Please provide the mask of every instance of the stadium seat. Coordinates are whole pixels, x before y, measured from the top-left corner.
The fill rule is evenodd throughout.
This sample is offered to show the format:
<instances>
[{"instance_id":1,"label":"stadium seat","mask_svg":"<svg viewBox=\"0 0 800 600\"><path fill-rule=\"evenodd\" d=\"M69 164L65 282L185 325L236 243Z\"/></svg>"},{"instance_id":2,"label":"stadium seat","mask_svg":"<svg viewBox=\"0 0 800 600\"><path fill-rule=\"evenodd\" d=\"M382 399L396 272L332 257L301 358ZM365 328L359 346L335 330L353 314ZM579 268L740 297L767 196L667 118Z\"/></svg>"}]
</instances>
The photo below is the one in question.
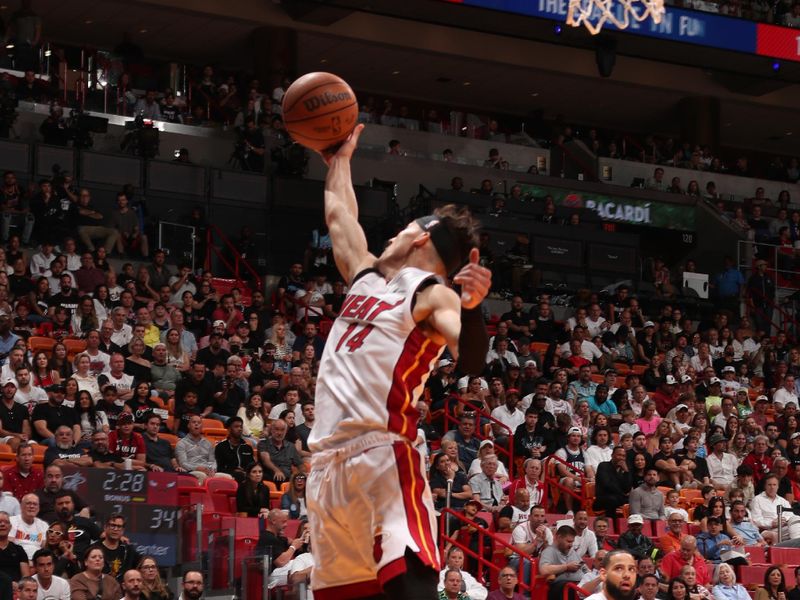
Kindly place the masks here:
<instances>
[{"instance_id":1,"label":"stadium seat","mask_svg":"<svg viewBox=\"0 0 800 600\"><path fill-rule=\"evenodd\" d=\"M158 437L167 441L168 441L173 449L179 440L178 436L168 433L158 433Z\"/></svg>"},{"instance_id":2,"label":"stadium seat","mask_svg":"<svg viewBox=\"0 0 800 600\"><path fill-rule=\"evenodd\" d=\"M56 340L52 338L41 336L31 336L28 340L29 349L32 355L34 355L42 350L50 355L51 352L56 343Z\"/></svg>"},{"instance_id":3,"label":"stadium seat","mask_svg":"<svg viewBox=\"0 0 800 600\"><path fill-rule=\"evenodd\" d=\"M749 556L750 563L753 565L765 564L769 564L767 557L767 549L763 546L746 546L745 551Z\"/></svg>"},{"instance_id":4,"label":"stadium seat","mask_svg":"<svg viewBox=\"0 0 800 600\"><path fill-rule=\"evenodd\" d=\"M774 546L770 548L770 562L774 564L800 565L800 548L792 548L776 547Z\"/></svg>"},{"instance_id":5,"label":"stadium seat","mask_svg":"<svg viewBox=\"0 0 800 600\"><path fill-rule=\"evenodd\" d=\"M76 355L82 352L86 349L86 341L81 339L66 338L63 341L67 351L67 356L68 360L72 361Z\"/></svg>"}]
</instances>

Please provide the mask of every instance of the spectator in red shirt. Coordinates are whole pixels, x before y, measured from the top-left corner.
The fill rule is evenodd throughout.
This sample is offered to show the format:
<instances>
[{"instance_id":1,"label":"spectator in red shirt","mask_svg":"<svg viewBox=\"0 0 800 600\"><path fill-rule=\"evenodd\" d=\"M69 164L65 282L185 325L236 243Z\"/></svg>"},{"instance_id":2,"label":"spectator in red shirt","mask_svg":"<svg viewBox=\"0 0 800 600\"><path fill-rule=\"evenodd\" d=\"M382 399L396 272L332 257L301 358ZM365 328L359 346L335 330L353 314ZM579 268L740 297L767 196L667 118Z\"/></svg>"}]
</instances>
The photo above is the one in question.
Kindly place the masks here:
<instances>
[{"instance_id":1,"label":"spectator in red shirt","mask_svg":"<svg viewBox=\"0 0 800 600\"><path fill-rule=\"evenodd\" d=\"M225 294L222 297L218 308L213 311L211 321L221 320L225 322L225 331L228 336L235 334L238 324L245 319L242 312L236 309L234 299L231 294Z\"/></svg>"},{"instance_id":2,"label":"spectator in red shirt","mask_svg":"<svg viewBox=\"0 0 800 600\"><path fill-rule=\"evenodd\" d=\"M680 545L680 549L674 550L668 553L661 562L661 570L666 580L680 576L681 569L686 565L690 565L694 567L696 572L697 584L707 586L711 581L707 565L705 559L696 551L696 537L688 535L681 539Z\"/></svg>"},{"instance_id":3,"label":"spectator in red shirt","mask_svg":"<svg viewBox=\"0 0 800 600\"><path fill-rule=\"evenodd\" d=\"M4 489L11 492L13 496L20 500L26 494L35 492L39 488L43 487L44 483L43 473L40 469L33 466L34 456L33 448L26 444L18 446L17 453L16 465L5 470L5 482Z\"/></svg>"},{"instance_id":4,"label":"spectator in red shirt","mask_svg":"<svg viewBox=\"0 0 800 600\"><path fill-rule=\"evenodd\" d=\"M134 419L132 413L121 413L117 421L117 429L113 431L109 434L109 450L124 460L130 459L133 470L146 470L146 446L142 435L133 431L134 427Z\"/></svg>"},{"instance_id":5,"label":"spectator in red shirt","mask_svg":"<svg viewBox=\"0 0 800 600\"><path fill-rule=\"evenodd\" d=\"M753 470L753 484L757 490L763 478L772 471L773 460L769 453L768 438L763 435L757 435L754 440L753 450L744 458L741 465L749 465Z\"/></svg>"},{"instance_id":6,"label":"spectator in red shirt","mask_svg":"<svg viewBox=\"0 0 800 600\"><path fill-rule=\"evenodd\" d=\"M651 399L655 402L657 411L660 416L666 417L670 410L677 405L677 397L675 393L677 381L673 375L667 375L659 387L657 391L653 393Z\"/></svg>"}]
</instances>

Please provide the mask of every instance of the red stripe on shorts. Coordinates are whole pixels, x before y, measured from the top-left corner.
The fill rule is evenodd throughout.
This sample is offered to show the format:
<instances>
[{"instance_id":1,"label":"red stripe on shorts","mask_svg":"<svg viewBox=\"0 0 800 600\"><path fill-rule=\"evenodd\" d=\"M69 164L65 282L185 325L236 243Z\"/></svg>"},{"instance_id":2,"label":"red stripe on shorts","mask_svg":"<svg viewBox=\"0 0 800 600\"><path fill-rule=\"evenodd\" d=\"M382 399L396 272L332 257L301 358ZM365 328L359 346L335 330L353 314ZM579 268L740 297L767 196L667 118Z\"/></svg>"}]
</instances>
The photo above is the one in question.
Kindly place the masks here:
<instances>
[{"instance_id":1,"label":"red stripe on shorts","mask_svg":"<svg viewBox=\"0 0 800 600\"><path fill-rule=\"evenodd\" d=\"M415 327L406 340L392 374L392 382L387 399L387 408L389 415L388 430L399 434L412 440L416 438L416 424L419 416L414 403L413 390L419 386L423 377L429 373L431 360L438 354L441 347L426 336L419 327Z\"/></svg>"},{"instance_id":2,"label":"red stripe on shorts","mask_svg":"<svg viewBox=\"0 0 800 600\"><path fill-rule=\"evenodd\" d=\"M401 442L395 442L393 446L399 477L399 482L406 514L407 524L412 538L419 547L418 557L427 565L439 571L439 562L436 544L430 522L430 514L423 500L423 493L425 489L426 482L420 470L420 457L418 453L409 443Z\"/></svg>"}]
</instances>

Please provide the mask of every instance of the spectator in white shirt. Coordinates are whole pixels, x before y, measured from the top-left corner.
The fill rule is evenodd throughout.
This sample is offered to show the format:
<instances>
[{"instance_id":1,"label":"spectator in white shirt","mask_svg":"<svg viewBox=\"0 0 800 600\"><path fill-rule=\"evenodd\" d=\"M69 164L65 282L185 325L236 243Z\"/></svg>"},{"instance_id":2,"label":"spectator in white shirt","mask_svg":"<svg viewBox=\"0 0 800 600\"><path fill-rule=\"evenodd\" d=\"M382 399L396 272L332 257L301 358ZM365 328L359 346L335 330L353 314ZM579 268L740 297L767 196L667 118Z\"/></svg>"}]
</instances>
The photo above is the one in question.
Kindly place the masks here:
<instances>
[{"instance_id":1,"label":"spectator in white shirt","mask_svg":"<svg viewBox=\"0 0 800 600\"><path fill-rule=\"evenodd\" d=\"M727 440L722 434L716 434L710 437L710 444L712 451L708 456L706 460L712 484L718 488L722 487L727 488L731 486L736 480L736 474L738 466L738 459L732 454L726 452L727 446Z\"/></svg>"},{"instance_id":2,"label":"spectator in white shirt","mask_svg":"<svg viewBox=\"0 0 800 600\"><path fill-rule=\"evenodd\" d=\"M490 365L498 361L504 364L501 370L505 371L506 368L511 365L519 367L519 363L515 354L509 350L507 338L502 338L498 337L496 341L495 348L489 350L486 357L486 363Z\"/></svg>"},{"instance_id":3,"label":"spectator in white shirt","mask_svg":"<svg viewBox=\"0 0 800 600\"><path fill-rule=\"evenodd\" d=\"M51 274L51 264L57 256L53 253L54 245L48 240L42 242L40 252L33 255L31 259L30 269L32 277L49 277Z\"/></svg>"},{"instance_id":4,"label":"spectator in white shirt","mask_svg":"<svg viewBox=\"0 0 800 600\"><path fill-rule=\"evenodd\" d=\"M757 526L765 538L769 535L776 539L778 519L777 506L783 507L783 515L784 523L789 527L783 526L784 535L788 535L788 539L795 539L800 538L800 518L791 512L791 504L784 498L778 495L779 478L773 474L764 477L764 491L753 498L750 506L752 523Z\"/></svg>"},{"instance_id":5,"label":"spectator in white shirt","mask_svg":"<svg viewBox=\"0 0 800 600\"><path fill-rule=\"evenodd\" d=\"M462 591L472 600L485 600L488 594L487 588L481 584L468 572L463 570L464 564L464 554L462 550L456 546L451 546L447 554L447 564L440 574L437 591L443 591L445 575L449 570L456 570L460 572L462 577Z\"/></svg>"},{"instance_id":6,"label":"spectator in white shirt","mask_svg":"<svg viewBox=\"0 0 800 600\"><path fill-rule=\"evenodd\" d=\"M589 519L587 511L583 510L579 510L575 512L573 521L576 534L572 548L582 559L585 555L594 556L598 551L596 535L588 527Z\"/></svg>"},{"instance_id":7,"label":"spectator in white shirt","mask_svg":"<svg viewBox=\"0 0 800 600\"><path fill-rule=\"evenodd\" d=\"M25 551L29 559L33 558L34 553L41 548L48 529L48 523L38 517L40 502L38 497L34 492L22 496L20 515L10 517L11 527L9 537Z\"/></svg>"},{"instance_id":8,"label":"spectator in white shirt","mask_svg":"<svg viewBox=\"0 0 800 600\"><path fill-rule=\"evenodd\" d=\"M795 389L795 377L790 374L786 374L782 383L782 387L776 390L773 396L773 402L778 413L782 413L786 404L790 402L794 403L796 406L800 406Z\"/></svg>"},{"instance_id":9,"label":"spectator in white shirt","mask_svg":"<svg viewBox=\"0 0 800 600\"><path fill-rule=\"evenodd\" d=\"M601 307L597 304L592 304L589 309L589 313L585 321L590 338L603 334L603 332L609 328L609 324L601 314Z\"/></svg>"},{"instance_id":10,"label":"spectator in white shirt","mask_svg":"<svg viewBox=\"0 0 800 600\"><path fill-rule=\"evenodd\" d=\"M495 441L502 446L508 446L512 437L518 426L525 422L525 414L517 408L519 401L519 394L514 390L509 390L505 392L505 403L495 408L491 413L491 417L503 424L505 428L498 423L493 422L492 425Z\"/></svg>"}]
</instances>

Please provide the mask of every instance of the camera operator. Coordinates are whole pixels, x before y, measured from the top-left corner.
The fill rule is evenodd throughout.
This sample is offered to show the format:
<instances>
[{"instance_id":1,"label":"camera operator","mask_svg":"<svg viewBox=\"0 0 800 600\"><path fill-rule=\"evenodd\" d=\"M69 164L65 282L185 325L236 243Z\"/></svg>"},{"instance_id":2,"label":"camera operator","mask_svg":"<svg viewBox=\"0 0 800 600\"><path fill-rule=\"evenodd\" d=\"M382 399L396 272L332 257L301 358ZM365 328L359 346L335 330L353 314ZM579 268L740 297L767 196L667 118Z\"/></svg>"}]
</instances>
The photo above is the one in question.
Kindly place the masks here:
<instances>
[{"instance_id":1,"label":"camera operator","mask_svg":"<svg viewBox=\"0 0 800 600\"><path fill-rule=\"evenodd\" d=\"M50 114L46 120L40 125L40 132L44 139L44 143L49 145L66 146L71 137L68 125L63 117L63 108L55 103L51 108Z\"/></svg>"},{"instance_id":2,"label":"camera operator","mask_svg":"<svg viewBox=\"0 0 800 600\"><path fill-rule=\"evenodd\" d=\"M262 132L257 126L254 118L248 117L245 121L245 127L241 134L241 162L243 170L264 173L264 156L266 152L266 143Z\"/></svg>"}]
</instances>

